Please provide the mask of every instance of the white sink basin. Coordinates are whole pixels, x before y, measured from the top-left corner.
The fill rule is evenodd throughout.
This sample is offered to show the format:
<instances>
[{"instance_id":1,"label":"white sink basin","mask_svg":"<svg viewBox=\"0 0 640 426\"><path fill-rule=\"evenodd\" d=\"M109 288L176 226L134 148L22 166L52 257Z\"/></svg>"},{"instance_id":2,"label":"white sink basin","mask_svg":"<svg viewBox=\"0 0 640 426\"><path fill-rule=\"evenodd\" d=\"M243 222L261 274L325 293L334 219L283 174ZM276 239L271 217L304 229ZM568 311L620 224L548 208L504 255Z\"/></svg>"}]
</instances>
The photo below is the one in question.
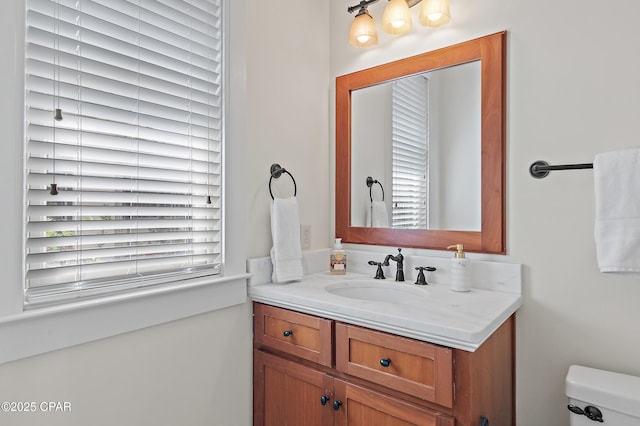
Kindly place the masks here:
<instances>
[{"instance_id":1,"label":"white sink basin","mask_svg":"<svg viewBox=\"0 0 640 426\"><path fill-rule=\"evenodd\" d=\"M325 290L330 293L342 297L360 300L391 303L398 304L415 304L420 302L429 296L427 288L415 286L407 282L400 283L392 281L357 280L359 281L349 281L327 285Z\"/></svg>"}]
</instances>

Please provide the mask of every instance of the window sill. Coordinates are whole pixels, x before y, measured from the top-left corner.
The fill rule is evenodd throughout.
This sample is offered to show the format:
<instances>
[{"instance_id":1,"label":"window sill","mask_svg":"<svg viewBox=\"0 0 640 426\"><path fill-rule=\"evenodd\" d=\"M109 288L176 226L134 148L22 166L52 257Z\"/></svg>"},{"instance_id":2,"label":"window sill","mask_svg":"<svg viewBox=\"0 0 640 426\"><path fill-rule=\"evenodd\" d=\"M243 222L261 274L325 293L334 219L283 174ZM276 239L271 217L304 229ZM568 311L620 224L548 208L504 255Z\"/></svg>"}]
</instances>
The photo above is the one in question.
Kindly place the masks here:
<instances>
[{"instance_id":1,"label":"window sill","mask_svg":"<svg viewBox=\"0 0 640 426\"><path fill-rule=\"evenodd\" d=\"M243 303L247 300L246 281L250 274L240 274L231 276L194 279L187 282L176 283L120 294L55 306L31 310L0 318L0 341L11 342L11 345L0 345L0 364L11 361L119 334L136 330Z\"/></svg>"}]
</instances>

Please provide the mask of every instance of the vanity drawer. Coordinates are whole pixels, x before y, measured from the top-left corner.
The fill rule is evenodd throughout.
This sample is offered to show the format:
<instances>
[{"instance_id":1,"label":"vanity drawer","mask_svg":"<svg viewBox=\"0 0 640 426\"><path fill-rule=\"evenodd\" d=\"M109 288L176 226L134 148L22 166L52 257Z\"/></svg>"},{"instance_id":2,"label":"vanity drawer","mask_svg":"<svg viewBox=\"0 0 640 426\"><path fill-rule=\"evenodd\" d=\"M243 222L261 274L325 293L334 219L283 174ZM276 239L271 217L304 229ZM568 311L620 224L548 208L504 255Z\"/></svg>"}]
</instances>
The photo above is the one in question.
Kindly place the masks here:
<instances>
[{"instance_id":1,"label":"vanity drawer","mask_svg":"<svg viewBox=\"0 0 640 426\"><path fill-rule=\"evenodd\" d=\"M258 346L268 347L300 357L329 367L333 367L332 334L332 327L333 321L309 315L258 303L254 303L254 340Z\"/></svg>"},{"instance_id":2,"label":"vanity drawer","mask_svg":"<svg viewBox=\"0 0 640 426\"><path fill-rule=\"evenodd\" d=\"M453 406L453 358L451 349L411 339L359 327L336 323L336 369L348 374L382 385L449 408Z\"/></svg>"}]
</instances>

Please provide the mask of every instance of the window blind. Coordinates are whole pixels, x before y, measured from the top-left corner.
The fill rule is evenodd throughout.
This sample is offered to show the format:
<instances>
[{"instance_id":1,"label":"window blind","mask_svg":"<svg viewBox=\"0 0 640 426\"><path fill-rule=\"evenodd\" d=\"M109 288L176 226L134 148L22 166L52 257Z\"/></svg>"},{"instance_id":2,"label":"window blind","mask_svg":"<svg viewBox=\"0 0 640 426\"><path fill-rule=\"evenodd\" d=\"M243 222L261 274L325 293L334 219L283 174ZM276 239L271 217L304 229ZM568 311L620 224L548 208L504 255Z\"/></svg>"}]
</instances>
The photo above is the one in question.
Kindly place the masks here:
<instances>
[{"instance_id":1,"label":"window blind","mask_svg":"<svg viewBox=\"0 0 640 426\"><path fill-rule=\"evenodd\" d=\"M398 80L393 83L392 94L392 175L393 179L392 196L392 228L419 229L425 229L427 225L428 197L427 198L428 176L428 81L426 77L420 75Z\"/></svg>"},{"instance_id":2,"label":"window blind","mask_svg":"<svg viewBox=\"0 0 640 426\"><path fill-rule=\"evenodd\" d=\"M107 291L113 291L222 272L222 151L223 145L222 0L27 0L25 85L26 205L25 284L27 305ZM54 120L55 109L60 107L63 120ZM50 193L51 183L57 184L58 196Z\"/></svg>"}]
</instances>

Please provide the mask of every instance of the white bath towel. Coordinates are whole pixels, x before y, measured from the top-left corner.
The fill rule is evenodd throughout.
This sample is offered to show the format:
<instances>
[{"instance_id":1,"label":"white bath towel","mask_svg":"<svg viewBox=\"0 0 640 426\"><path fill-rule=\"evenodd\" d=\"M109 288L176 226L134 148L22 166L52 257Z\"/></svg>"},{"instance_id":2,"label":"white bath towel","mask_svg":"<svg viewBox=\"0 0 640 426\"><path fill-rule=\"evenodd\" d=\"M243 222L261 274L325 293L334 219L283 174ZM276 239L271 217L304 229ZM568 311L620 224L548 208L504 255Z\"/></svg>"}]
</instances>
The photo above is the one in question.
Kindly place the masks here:
<instances>
[{"instance_id":1,"label":"white bath towel","mask_svg":"<svg viewBox=\"0 0 640 426\"><path fill-rule=\"evenodd\" d=\"M297 201L295 197L287 198L275 198L272 203L271 208L271 229L273 245L270 253L273 267L272 280L275 283L282 283L301 279L303 276L302 257L300 237L300 225L298 207Z\"/></svg>"},{"instance_id":2,"label":"white bath towel","mask_svg":"<svg viewBox=\"0 0 640 426\"><path fill-rule=\"evenodd\" d=\"M372 201L367 211L366 224L367 227L380 227L385 228L389 226L388 216L386 203L382 201Z\"/></svg>"},{"instance_id":3,"label":"white bath towel","mask_svg":"<svg viewBox=\"0 0 640 426\"><path fill-rule=\"evenodd\" d=\"M623 272L640 273L640 149L635 149L598 154L595 158L594 167L595 201L595 236L598 266L601 272Z\"/></svg>"}]
</instances>

